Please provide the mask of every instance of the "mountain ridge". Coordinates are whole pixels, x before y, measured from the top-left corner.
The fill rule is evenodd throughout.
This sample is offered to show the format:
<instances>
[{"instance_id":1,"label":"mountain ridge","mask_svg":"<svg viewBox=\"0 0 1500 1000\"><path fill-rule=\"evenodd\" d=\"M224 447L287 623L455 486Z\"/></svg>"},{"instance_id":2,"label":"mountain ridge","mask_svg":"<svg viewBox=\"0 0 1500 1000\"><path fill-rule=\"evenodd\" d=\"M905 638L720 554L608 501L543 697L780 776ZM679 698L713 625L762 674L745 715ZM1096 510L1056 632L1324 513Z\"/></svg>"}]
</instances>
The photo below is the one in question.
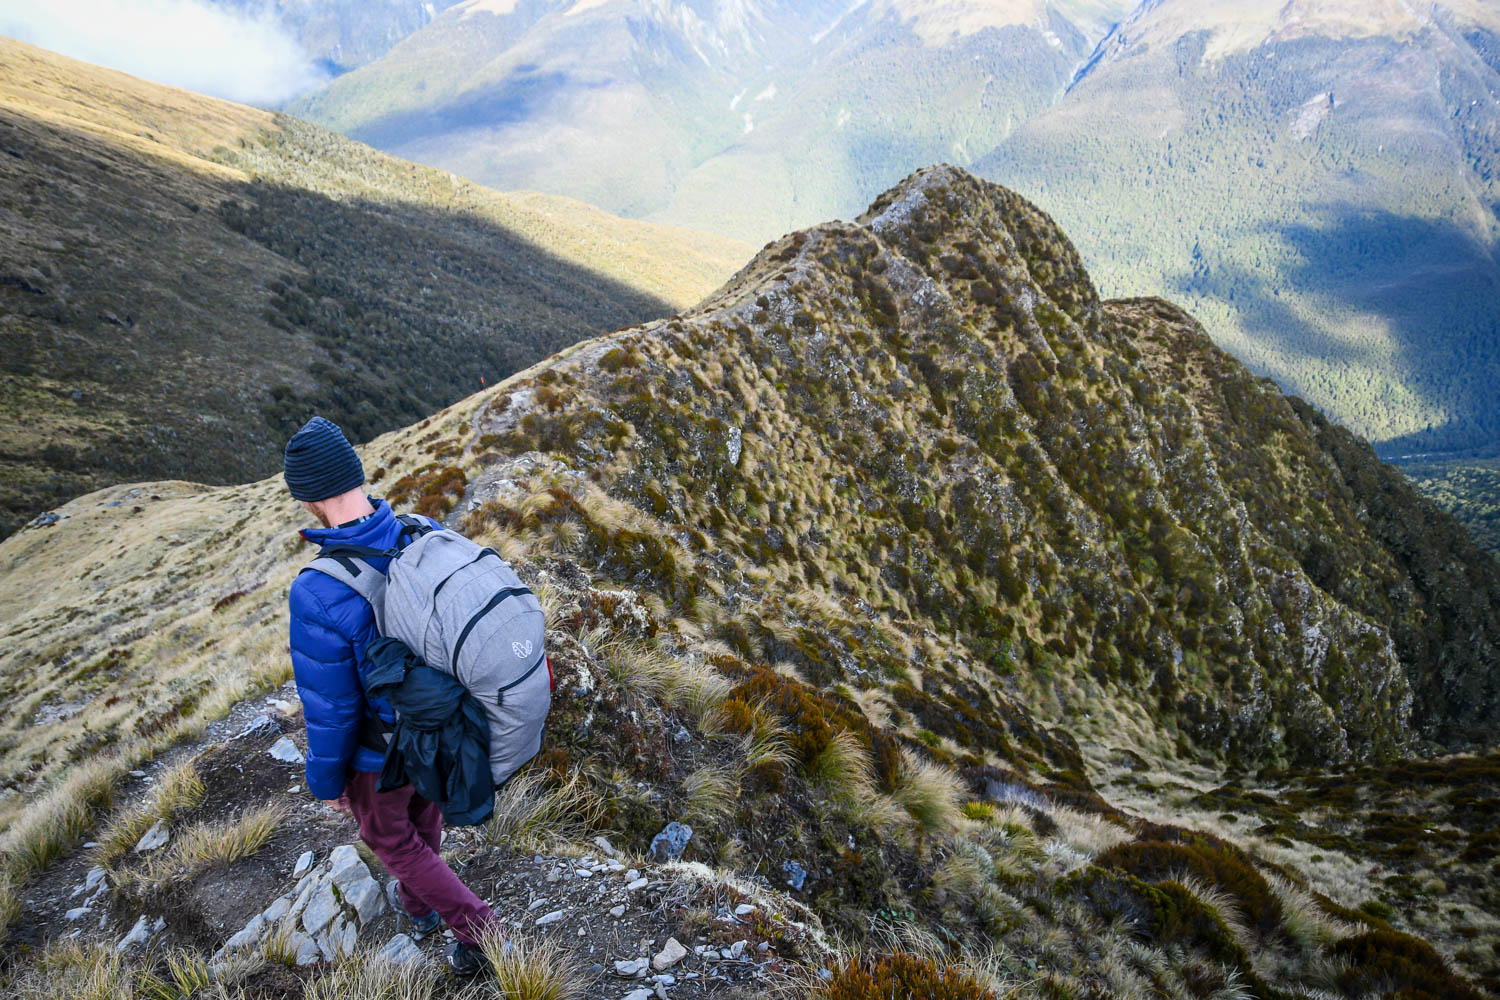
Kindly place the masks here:
<instances>
[{"instance_id":1,"label":"mountain ridge","mask_svg":"<svg viewBox=\"0 0 1500 1000\"><path fill-rule=\"evenodd\" d=\"M775 241L697 309L581 342L425 420L361 446L372 490L497 547L550 607L549 649L559 676L546 755L528 773L528 791L559 818L558 846L504 832L455 841L455 857L486 880L522 859L599 849L565 845L597 833L640 853L667 822L688 819L695 896L661 899L685 923L651 933L713 936L719 887L740 885L802 926L753 930L777 962L830 968L805 994L855 997L877 954L986 1000L986 990L1164 990L1191 997L1247 987L1257 995L1360 997L1384 983L1476 997L1465 975L1500 984L1500 967L1468 944L1496 924L1486 801L1498 793L1493 752L1447 753L1494 732L1493 641L1500 569L1365 447L1224 355L1180 309L1158 300L1101 301L1067 236L1022 197L948 166L923 170L880 198L857 223L833 223ZM285 683L286 589L310 554L291 529L296 507L276 477L242 487L118 486L67 504L59 521L0 541L0 638L13 653L0 682L0 859L27 879L96 830L105 799L89 799L84 767L115 774L193 734L227 708ZM113 923L86 932L106 949L141 911L171 914L164 945L212 952L239 925L197 926L217 876L210 871L153 896L133 894L154 869L130 855L112 863ZM868 946L862 959L797 944L828 929ZM240 921L285 890L279 876L260 879ZM306 842L288 836L271 847L280 873ZM589 937L552 937L582 966ZM241 808L284 797L267 782ZM608 978L587 987L589 1000L619 993ZM1401 633L1433 621L1425 649Z\"/></svg>"}]
</instances>

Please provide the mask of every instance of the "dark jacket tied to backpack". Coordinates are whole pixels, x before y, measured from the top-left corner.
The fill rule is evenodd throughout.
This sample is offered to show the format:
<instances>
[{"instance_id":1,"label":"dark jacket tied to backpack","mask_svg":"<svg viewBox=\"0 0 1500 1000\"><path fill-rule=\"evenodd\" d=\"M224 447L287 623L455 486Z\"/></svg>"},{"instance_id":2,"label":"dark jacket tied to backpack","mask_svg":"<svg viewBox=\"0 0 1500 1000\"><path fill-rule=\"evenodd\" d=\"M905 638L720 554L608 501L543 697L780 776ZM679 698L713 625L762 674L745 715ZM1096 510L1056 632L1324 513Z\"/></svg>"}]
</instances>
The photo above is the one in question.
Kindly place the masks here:
<instances>
[{"instance_id":1,"label":"dark jacket tied to backpack","mask_svg":"<svg viewBox=\"0 0 1500 1000\"><path fill-rule=\"evenodd\" d=\"M448 825L471 825L485 822L493 812L495 791L489 756L489 730L484 708L453 676L427 666L408 646L395 638L379 638L369 644L367 654L370 665L362 679L370 698L384 700L394 708L398 719L390 735L377 790L386 791L411 783L419 795L438 804Z\"/></svg>"}]
</instances>

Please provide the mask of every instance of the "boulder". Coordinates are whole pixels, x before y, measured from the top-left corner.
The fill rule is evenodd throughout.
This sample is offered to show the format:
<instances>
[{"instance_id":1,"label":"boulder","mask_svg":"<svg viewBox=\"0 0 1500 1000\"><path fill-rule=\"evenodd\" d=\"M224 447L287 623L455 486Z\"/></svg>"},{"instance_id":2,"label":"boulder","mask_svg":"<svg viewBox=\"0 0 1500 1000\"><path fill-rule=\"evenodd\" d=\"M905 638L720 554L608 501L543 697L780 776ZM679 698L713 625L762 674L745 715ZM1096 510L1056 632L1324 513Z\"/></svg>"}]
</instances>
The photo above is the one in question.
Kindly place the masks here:
<instances>
[{"instance_id":1,"label":"boulder","mask_svg":"<svg viewBox=\"0 0 1500 1000\"><path fill-rule=\"evenodd\" d=\"M340 845L330 854L328 862L330 881L342 890L357 880L370 877L369 869L355 847L351 845Z\"/></svg>"},{"instance_id":2,"label":"boulder","mask_svg":"<svg viewBox=\"0 0 1500 1000\"><path fill-rule=\"evenodd\" d=\"M296 956L296 965L301 966L313 965L321 958L321 950L316 942L310 935L297 931L292 934L289 943Z\"/></svg>"},{"instance_id":3,"label":"boulder","mask_svg":"<svg viewBox=\"0 0 1500 1000\"><path fill-rule=\"evenodd\" d=\"M288 763L303 763L305 759L302 753L293 740L287 736L283 736L267 751L276 760Z\"/></svg>"},{"instance_id":4,"label":"boulder","mask_svg":"<svg viewBox=\"0 0 1500 1000\"><path fill-rule=\"evenodd\" d=\"M318 934L340 911L340 907L334 893L332 885L328 883L321 883L308 900L306 908L302 914L302 926L310 934Z\"/></svg>"},{"instance_id":5,"label":"boulder","mask_svg":"<svg viewBox=\"0 0 1500 1000\"><path fill-rule=\"evenodd\" d=\"M650 851L653 858L659 862L681 859L694 830L689 826L675 821L670 823L651 840Z\"/></svg>"},{"instance_id":6,"label":"boulder","mask_svg":"<svg viewBox=\"0 0 1500 1000\"><path fill-rule=\"evenodd\" d=\"M165 819L159 819L139 840L133 849L137 853L145 853L156 850L167 844L170 839L170 833Z\"/></svg>"},{"instance_id":7,"label":"boulder","mask_svg":"<svg viewBox=\"0 0 1500 1000\"><path fill-rule=\"evenodd\" d=\"M137 948L143 948L147 943L152 935L160 931L165 925L164 919L159 917L152 923L145 915L141 915L131 929L117 944L117 951L125 951Z\"/></svg>"},{"instance_id":8,"label":"boulder","mask_svg":"<svg viewBox=\"0 0 1500 1000\"><path fill-rule=\"evenodd\" d=\"M263 915L257 913L243 928L228 939L221 950L222 953L251 948L258 944L268 924Z\"/></svg>"},{"instance_id":9,"label":"boulder","mask_svg":"<svg viewBox=\"0 0 1500 1000\"><path fill-rule=\"evenodd\" d=\"M389 940L377 953L377 957L399 965L423 961L422 952L408 935L399 933Z\"/></svg>"},{"instance_id":10,"label":"boulder","mask_svg":"<svg viewBox=\"0 0 1500 1000\"><path fill-rule=\"evenodd\" d=\"M662 950L651 959L651 967L658 972L662 972L673 967L683 960L688 954L687 949L674 937L668 939Z\"/></svg>"},{"instance_id":11,"label":"boulder","mask_svg":"<svg viewBox=\"0 0 1500 1000\"><path fill-rule=\"evenodd\" d=\"M616 974L629 978L636 978L643 977L649 968L649 960L644 957L633 959L614 961Z\"/></svg>"},{"instance_id":12,"label":"boulder","mask_svg":"<svg viewBox=\"0 0 1500 1000\"><path fill-rule=\"evenodd\" d=\"M382 915L386 909L386 901L379 885L371 876L367 876L348 885L344 890L344 901L354 909L361 925L365 925Z\"/></svg>"},{"instance_id":13,"label":"boulder","mask_svg":"<svg viewBox=\"0 0 1500 1000\"><path fill-rule=\"evenodd\" d=\"M101 866L95 866L88 872L84 883L74 888L71 894L72 897L91 892L100 886L104 881L108 870Z\"/></svg>"}]
</instances>

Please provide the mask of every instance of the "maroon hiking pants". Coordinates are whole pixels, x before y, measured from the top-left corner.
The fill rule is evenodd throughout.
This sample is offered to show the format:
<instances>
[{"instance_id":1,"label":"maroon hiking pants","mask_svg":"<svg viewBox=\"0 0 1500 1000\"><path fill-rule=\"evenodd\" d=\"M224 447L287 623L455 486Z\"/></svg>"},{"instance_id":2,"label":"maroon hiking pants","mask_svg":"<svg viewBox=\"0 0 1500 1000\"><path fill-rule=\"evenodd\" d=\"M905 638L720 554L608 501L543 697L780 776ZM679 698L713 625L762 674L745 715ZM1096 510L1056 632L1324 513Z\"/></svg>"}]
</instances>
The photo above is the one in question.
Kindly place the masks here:
<instances>
[{"instance_id":1,"label":"maroon hiking pants","mask_svg":"<svg viewBox=\"0 0 1500 1000\"><path fill-rule=\"evenodd\" d=\"M410 784L387 792L376 791L377 773L354 771L346 783L346 795L362 839L399 883L399 896L409 915L419 918L436 909L459 940L474 947L486 928L499 922L497 916L459 878L440 856L442 821L438 805L418 795Z\"/></svg>"}]
</instances>

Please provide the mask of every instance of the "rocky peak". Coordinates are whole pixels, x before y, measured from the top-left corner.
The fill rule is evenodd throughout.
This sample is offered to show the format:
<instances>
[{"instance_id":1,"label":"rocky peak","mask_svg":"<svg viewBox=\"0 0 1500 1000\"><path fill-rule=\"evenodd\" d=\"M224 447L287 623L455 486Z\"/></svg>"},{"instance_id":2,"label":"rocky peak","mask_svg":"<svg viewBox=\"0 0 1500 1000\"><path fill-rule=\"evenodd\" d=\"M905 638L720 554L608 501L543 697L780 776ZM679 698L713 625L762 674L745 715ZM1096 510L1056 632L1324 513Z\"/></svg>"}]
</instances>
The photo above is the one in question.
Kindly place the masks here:
<instances>
[{"instance_id":1,"label":"rocky peak","mask_svg":"<svg viewBox=\"0 0 1500 1000\"><path fill-rule=\"evenodd\" d=\"M537 374L547 407L527 406L524 387L496 401L491 434L502 450L552 450L655 517L706 579L772 618L783 588L810 589L955 638L942 664L837 642L748 637L747 649L770 660L790 659L822 683L917 673L928 694L978 685L1050 704L1053 719L1076 713L1137 715L1201 748L1248 758L1346 760L1398 751L1421 732L1463 740L1455 712L1472 721L1497 714L1486 665L1500 628L1495 606L1413 572L1351 472L1294 403L1216 348L1182 311L1155 301L1101 302L1070 242L1044 214L1015 194L947 165L921 171L880 197L857 222L823 225L772 244L696 312L616 335ZM1453 541L1452 528L1401 481L1380 479L1391 517L1427 525L1419 549ZM1471 544L1457 555L1488 595L1500 595L1492 565ZM1469 638L1432 638L1419 624L1437 618L1472 623Z\"/></svg>"}]
</instances>

